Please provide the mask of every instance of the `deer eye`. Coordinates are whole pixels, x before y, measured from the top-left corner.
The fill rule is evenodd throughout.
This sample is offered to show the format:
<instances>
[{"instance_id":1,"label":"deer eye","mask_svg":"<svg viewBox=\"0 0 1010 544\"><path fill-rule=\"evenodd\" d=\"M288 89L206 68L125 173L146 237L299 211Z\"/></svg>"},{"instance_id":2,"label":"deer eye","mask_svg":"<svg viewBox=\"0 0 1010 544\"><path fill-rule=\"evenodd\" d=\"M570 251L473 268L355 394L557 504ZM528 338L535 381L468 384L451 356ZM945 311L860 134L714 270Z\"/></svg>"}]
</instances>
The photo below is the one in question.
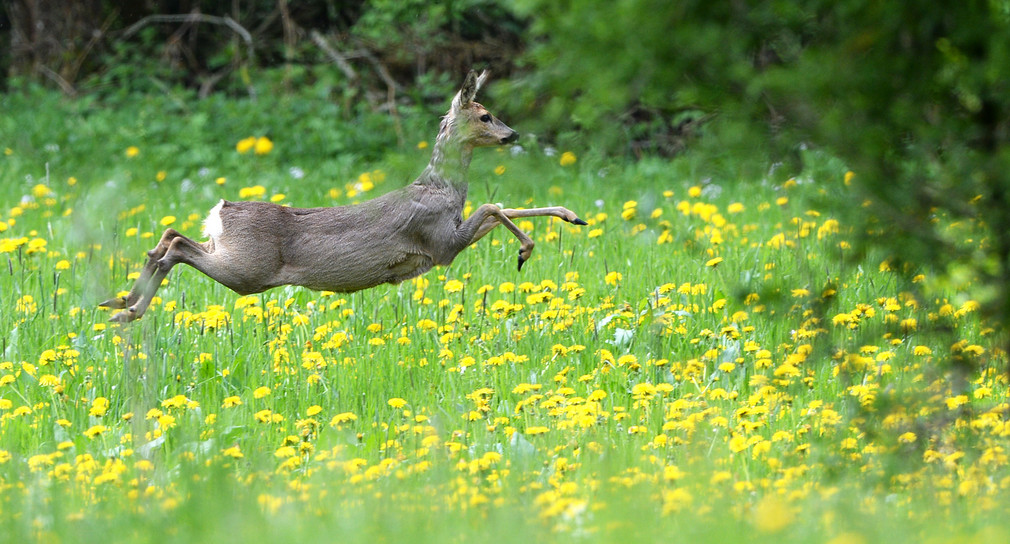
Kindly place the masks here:
<instances>
[{"instance_id":1,"label":"deer eye","mask_svg":"<svg viewBox=\"0 0 1010 544\"><path fill-rule=\"evenodd\" d=\"M480 117L480 121L484 122L486 123L491 121L491 115L489 114L485 114Z\"/></svg>"}]
</instances>

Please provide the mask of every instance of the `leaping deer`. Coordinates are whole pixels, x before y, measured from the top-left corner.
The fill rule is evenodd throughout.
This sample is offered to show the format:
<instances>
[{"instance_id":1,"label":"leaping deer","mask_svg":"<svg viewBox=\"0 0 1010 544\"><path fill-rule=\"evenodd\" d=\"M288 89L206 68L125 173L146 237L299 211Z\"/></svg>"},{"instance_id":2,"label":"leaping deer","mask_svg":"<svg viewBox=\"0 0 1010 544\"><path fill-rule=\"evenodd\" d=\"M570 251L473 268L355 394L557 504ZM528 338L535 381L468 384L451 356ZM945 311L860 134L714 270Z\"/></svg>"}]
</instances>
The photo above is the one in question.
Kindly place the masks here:
<instances>
[{"instance_id":1,"label":"leaping deer","mask_svg":"<svg viewBox=\"0 0 1010 544\"><path fill-rule=\"evenodd\" d=\"M100 306L121 310L111 317L112 321L126 322L141 318L168 272L178 263L186 263L239 294L248 295L283 285L295 285L317 290L353 292L385 283L397 283L419 275L438 265L449 265L459 253L501 223L520 240L518 270L530 256L535 242L510 219L537 216L554 216L577 225L587 224L567 208L502 209L493 204L482 204L466 221L461 218L467 192L466 175L474 148L508 144L518 140L518 134L473 100L489 74L470 71L441 123L429 164L412 184L357 205L303 209L262 202L221 200L210 212L204 223L205 242L197 242L170 228L164 232L128 295L104 301Z\"/></svg>"}]
</instances>

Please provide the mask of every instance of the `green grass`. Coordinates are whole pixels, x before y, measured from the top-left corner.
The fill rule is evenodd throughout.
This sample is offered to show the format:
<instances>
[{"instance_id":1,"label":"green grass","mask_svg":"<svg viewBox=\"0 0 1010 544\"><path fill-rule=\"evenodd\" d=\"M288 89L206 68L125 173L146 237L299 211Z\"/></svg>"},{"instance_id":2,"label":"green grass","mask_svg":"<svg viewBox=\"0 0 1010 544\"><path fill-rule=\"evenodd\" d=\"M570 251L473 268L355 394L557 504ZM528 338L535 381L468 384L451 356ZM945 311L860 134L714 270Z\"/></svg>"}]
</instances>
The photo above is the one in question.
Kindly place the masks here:
<instances>
[{"instance_id":1,"label":"green grass","mask_svg":"<svg viewBox=\"0 0 1010 544\"><path fill-rule=\"evenodd\" d=\"M902 275L887 268L884 253L856 251L860 230L843 208L813 208L813 201L855 202L842 167L825 160L815 179L736 179L729 160L714 174L693 158L620 163L574 149L574 164L528 142L524 153L480 150L471 169L470 201L522 206L566 205L591 223L583 228L541 219L520 224L538 241L533 259L515 271L516 241L503 229L417 280L348 295L284 288L242 298L187 267L176 268L144 319L127 326L109 323L96 303L126 288L166 224L198 238L202 217L219 199L264 198L300 206L339 205L373 197L411 181L427 161L437 118L418 114L406 120L409 145L395 149L391 128L381 116L349 116L313 97L197 102L168 96L115 105L34 92L0 98L0 237L0 519L6 540L180 542L233 540L471 541L488 535L501 541L614 540L815 542L1000 541L1010 535L1006 357L966 293L932 291L929 269ZM268 154L238 153L239 140L266 134L275 144Z\"/></svg>"}]
</instances>

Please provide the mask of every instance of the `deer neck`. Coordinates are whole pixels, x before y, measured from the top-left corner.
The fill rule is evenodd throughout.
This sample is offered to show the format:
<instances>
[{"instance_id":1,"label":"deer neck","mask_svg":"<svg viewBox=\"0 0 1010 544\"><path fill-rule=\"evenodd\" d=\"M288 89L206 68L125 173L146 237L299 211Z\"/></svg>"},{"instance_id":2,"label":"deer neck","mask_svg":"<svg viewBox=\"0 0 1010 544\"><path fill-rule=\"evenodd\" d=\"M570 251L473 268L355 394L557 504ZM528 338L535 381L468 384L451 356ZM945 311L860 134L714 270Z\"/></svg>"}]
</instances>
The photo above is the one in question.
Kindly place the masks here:
<instances>
[{"instance_id":1,"label":"deer neck","mask_svg":"<svg viewBox=\"0 0 1010 544\"><path fill-rule=\"evenodd\" d=\"M467 185L467 174L472 157L473 147L460 141L451 123L444 121L435 143L429 164L416 183L437 186L449 186L465 192Z\"/></svg>"}]
</instances>

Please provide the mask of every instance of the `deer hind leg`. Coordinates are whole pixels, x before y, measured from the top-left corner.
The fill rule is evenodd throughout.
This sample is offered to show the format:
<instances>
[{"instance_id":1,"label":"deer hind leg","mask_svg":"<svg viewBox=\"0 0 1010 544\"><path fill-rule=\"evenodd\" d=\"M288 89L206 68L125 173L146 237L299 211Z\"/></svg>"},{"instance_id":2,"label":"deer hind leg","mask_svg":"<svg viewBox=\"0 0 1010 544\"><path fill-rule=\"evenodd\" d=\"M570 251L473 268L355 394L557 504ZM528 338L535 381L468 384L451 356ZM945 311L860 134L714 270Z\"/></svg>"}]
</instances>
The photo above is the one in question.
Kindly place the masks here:
<instances>
[{"instance_id":1,"label":"deer hind leg","mask_svg":"<svg viewBox=\"0 0 1010 544\"><path fill-rule=\"evenodd\" d=\"M577 225L586 225L587 223L581 219L573 212L564 207L556 206L552 207L525 209L498 209L500 215L490 212L478 226L470 241L471 246L500 224L505 225L514 235L517 231L523 235L515 234L523 243L523 237L529 237L510 221L515 218L551 216L560 218L567 222ZM529 251L524 254L521 246L518 266L520 270L525 261L529 258L533 245L532 240L529 240ZM505 221L501 221L501 217L505 217Z\"/></svg>"},{"instance_id":2,"label":"deer hind leg","mask_svg":"<svg viewBox=\"0 0 1010 544\"><path fill-rule=\"evenodd\" d=\"M122 301L124 309L111 317L110 321L128 322L142 317L161 284L174 265L183 262L190 263L210 256L205 246L190 239L169 228L157 246L149 252L149 259L129 295L120 299L112 299L118 303ZM103 306L116 307L106 302Z\"/></svg>"},{"instance_id":3,"label":"deer hind leg","mask_svg":"<svg viewBox=\"0 0 1010 544\"><path fill-rule=\"evenodd\" d=\"M154 248L147 252L148 259L127 296L113 298L100 303L99 306L115 309L124 309L137 303L146 289L157 269L157 262L164 256L173 240L181 236L179 232L170 228L164 232L159 242Z\"/></svg>"}]
</instances>

